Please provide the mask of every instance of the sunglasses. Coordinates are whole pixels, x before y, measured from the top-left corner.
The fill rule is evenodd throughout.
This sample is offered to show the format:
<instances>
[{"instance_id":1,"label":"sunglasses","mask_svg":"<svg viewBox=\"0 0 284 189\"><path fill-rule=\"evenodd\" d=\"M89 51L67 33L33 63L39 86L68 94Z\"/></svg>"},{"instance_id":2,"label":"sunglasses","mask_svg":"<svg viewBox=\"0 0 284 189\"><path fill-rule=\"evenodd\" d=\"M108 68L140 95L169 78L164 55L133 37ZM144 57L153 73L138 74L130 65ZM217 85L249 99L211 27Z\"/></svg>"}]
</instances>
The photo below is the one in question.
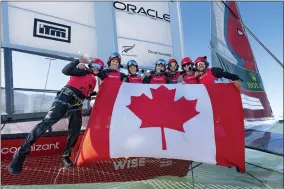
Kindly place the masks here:
<instances>
[{"instance_id":1,"label":"sunglasses","mask_svg":"<svg viewBox=\"0 0 284 189\"><path fill-rule=\"evenodd\" d=\"M138 66L137 62L133 60L131 60L126 64L129 66Z\"/></svg>"},{"instance_id":2,"label":"sunglasses","mask_svg":"<svg viewBox=\"0 0 284 189\"><path fill-rule=\"evenodd\" d=\"M110 57L110 59L116 58L121 59L121 58L120 54L116 53L113 53Z\"/></svg>"},{"instance_id":3,"label":"sunglasses","mask_svg":"<svg viewBox=\"0 0 284 189\"><path fill-rule=\"evenodd\" d=\"M98 69L98 70L102 69L102 66L99 64L94 62L90 64L90 67L93 69Z\"/></svg>"},{"instance_id":4,"label":"sunglasses","mask_svg":"<svg viewBox=\"0 0 284 189\"><path fill-rule=\"evenodd\" d=\"M166 61L162 60L158 60L156 63L156 65L160 64L165 65L166 63Z\"/></svg>"},{"instance_id":5,"label":"sunglasses","mask_svg":"<svg viewBox=\"0 0 284 189\"><path fill-rule=\"evenodd\" d=\"M198 61L197 66L204 65L205 65L205 62L199 62Z\"/></svg>"},{"instance_id":6,"label":"sunglasses","mask_svg":"<svg viewBox=\"0 0 284 189\"><path fill-rule=\"evenodd\" d=\"M191 66L192 66L193 63L192 62L188 62L188 63L182 65L182 67Z\"/></svg>"}]
</instances>

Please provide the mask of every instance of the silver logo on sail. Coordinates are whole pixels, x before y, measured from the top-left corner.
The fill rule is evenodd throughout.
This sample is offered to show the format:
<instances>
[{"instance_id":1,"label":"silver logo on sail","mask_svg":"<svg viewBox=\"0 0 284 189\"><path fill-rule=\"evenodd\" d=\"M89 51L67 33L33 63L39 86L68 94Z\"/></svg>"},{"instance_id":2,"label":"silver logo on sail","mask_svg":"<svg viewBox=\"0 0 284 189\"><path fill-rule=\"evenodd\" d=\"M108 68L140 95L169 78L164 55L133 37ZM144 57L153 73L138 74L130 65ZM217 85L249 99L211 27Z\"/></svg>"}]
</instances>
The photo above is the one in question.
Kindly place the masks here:
<instances>
[{"instance_id":1,"label":"silver logo on sail","mask_svg":"<svg viewBox=\"0 0 284 189\"><path fill-rule=\"evenodd\" d=\"M42 20L35 18L34 21L34 27L33 36L35 37L47 39L64 42L71 43L71 26L69 26L52 22L48 21Z\"/></svg>"},{"instance_id":2,"label":"silver logo on sail","mask_svg":"<svg viewBox=\"0 0 284 189\"><path fill-rule=\"evenodd\" d=\"M135 46L135 44L131 46L122 46L122 50L121 54L125 56L136 57L137 57L137 53L136 55L134 51L134 53L129 53L129 51L133 49Z\"/></svg>"},{"instance_id":3,"label":"silver logo on sail","mask_svg":"<svg viewBox=\"0 0 284 189\"><path fill-rule=\"evenodd\" d=\"M129 51L135 47L135 43L133 46L123 46L122 49L122 53L128 53L128 51Z\"/></svg>"}]
</instances>

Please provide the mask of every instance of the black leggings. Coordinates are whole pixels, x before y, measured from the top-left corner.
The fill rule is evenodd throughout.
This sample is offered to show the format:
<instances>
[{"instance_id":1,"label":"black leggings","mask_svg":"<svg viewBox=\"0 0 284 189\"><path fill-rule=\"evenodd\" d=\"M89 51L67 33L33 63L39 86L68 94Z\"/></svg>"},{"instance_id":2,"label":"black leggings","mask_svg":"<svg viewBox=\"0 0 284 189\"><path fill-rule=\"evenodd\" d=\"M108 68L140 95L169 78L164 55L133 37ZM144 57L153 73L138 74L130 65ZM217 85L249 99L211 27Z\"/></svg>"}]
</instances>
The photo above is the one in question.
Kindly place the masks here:
<instances>
[{"instance_id":1,"label":"black leggings","mask_svg":"<svg viewBox=\"0 0 284 189\"><path fill-rule=\"evenodd\" d=\"M18 152L19 155L27 155L31 151L31 147L37 140L40 137L49 129L63 117L67 113L69 121L68 130L68 136L66 146L62 157L70 157L72 148L74 147L78 139L82 124L82 117L81 110L82 104L78 106L76 104L78 101L70 91L63 88L57 95L53 103L51 108L44 119L38 124L34 128L24 141L21 146Z\"/></svg>"}]
</instances>

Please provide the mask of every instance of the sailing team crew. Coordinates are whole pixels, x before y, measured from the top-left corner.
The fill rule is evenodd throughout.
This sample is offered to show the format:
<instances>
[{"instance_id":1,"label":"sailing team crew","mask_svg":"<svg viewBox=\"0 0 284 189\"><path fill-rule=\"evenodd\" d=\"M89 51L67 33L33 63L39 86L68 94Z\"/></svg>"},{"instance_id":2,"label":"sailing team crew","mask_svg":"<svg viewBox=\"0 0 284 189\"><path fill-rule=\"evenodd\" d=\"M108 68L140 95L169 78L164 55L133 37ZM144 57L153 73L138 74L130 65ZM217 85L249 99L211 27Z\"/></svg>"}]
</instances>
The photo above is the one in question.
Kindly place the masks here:
<instances>
[{"instance_id":1,"label":"sailing team crew","mask_svg":"<svg viewBox=\"0 0 284 189\"><path fill-rule=\"evenodd\" d=\"M124 79L124 82L135 83L142 83L142 81L143 81L141 76L136 73L139 71L139 70L137 62L134 60L130 60L127 62L127 66L128 74Z\"/></svg>"},{"instance_id":2,"label":"sailing team crew","mask_svg":"<svg viewBox=\"0 0 284 189\"><path fill-rule=\"evenodd\" d=\"M198 74L197 70L194 65L190 57L185 57L181 60L181 64L183 72L179 78L178 77L178 82L180 82L184 84L199 84L199 81L197 76Z\"/></svg>"},{"instance_id":3,"label":"sailing team crew","mask_svg":"<svg viewBox=\"0 0 284 189\"><path fill-rule=\"evenodd\" d=\"M70 159L71 151L75 145L78 139L82 124L82 114L81 114L83 102L84 100L89 99L97 93L94 90L96 86L96 76L103 81L106 80L120 81L132 83L157 84L173 84L177 83L190 84L208 84L213 83L219 78L226 78L231 80L238 89L240 89L242 81L237 75L226 72L223 69L215 67L210 68L206 56L198 57L194 62L188 57L184 57L181 62L182 70L180 73L178 70L179 66L176 59L172 58L167 62L163 59L156 60L154 71L148 72L146 73L144 78L137 74L139 70L138 63L134 60L128 60L127 65L128 75L120 72L120 68L122 67L120 54L115 52L109 58L107 62L108 69L104 69L104 62L97 58L89 62L87 57L83 56L79 59L74 60L63 68L62 73L70 77L68 82L57 94L51 108L44 119L40 123L36 125L23 142L18 151L14 154L13 159L8 168L8 171L12 174L18 174L21 172L26 156L31 152L31 147L37 140L41 136L56 123L67 114L69 120L67 141L65 149L62 156L63 165L68 168L75 166ZM86 62L89 66L85 66Z\"/></svg>"},{"instance_id":4,"label":"sailing team crew","mask_svg":"<svg viewBox=\"0 0 284 189\"><path fill-rule=\"evenodd\" d=\"M168 73L171 79L174 83L178 83L178 78L180 77L181 73L182 72L178 71L179 66L176 59L172 58L170 59L169 60L167 66Z\"/></svg>"},{"instance_id":5,"label":"sailing team crew","mask_svg":"<svg viewBox=\"0 0 284 189\"><path fill-rule=\"evenodd\" d=\"M158 59L155 64L155 68L154 71L150 72L149 71L145 77L144 76L143 83L154 84L165 84L174 83L167 72L165 72L166 68L166 61L163 59Z\"/></svg>"},{"instance_id":6,"label":"sailing team crew","mask_svg":"<svg viewBox=\"0 0 284 189\"><path fill-rule=\"evenodd\" d=\"M79 134L81 129L82 121L82 116L81 112L84 100L89 98L96 93L94 91L97 81L95 76L103 71L104 63L101 59L95 59L91 61L88 65L89 69L83 69L77 68L77 64L88 62L88 57L83 56L79 59L74 60L63 68L62 73L70 77L68 83L58 92L52 105L45 118L38 124L37 124L25 139L22 144L18 150L14 155L11 163L8 168L8 171L12 174L18 174L21 172L26 156L31 152L31 147L37 140L41 136L56 123L67 114L69 121L68 130L68 134L66 146L62 157L62 161L65 167L70 168L74 166L70 159L72 149L75 145L78 139Z\"/></svg>"},{"instance_id":7,"label":"sailing team crew","mask_svg":"<svg viewBox=\"0 0 284 189\"><path fill-rule=\"evenodd\" d=\"M205 56L203 57L198 57L195 61L195 66L197 70L199 83L202 84L208 84L213 83L219 79L217 78L223 78L230 79L232 83L234 83L237 88L240 88L241 86L242 80L236 75L225 71L221 68L215 67L209 68L209 64L207 61L207 57Z\"/></svg>"}]
</instances>

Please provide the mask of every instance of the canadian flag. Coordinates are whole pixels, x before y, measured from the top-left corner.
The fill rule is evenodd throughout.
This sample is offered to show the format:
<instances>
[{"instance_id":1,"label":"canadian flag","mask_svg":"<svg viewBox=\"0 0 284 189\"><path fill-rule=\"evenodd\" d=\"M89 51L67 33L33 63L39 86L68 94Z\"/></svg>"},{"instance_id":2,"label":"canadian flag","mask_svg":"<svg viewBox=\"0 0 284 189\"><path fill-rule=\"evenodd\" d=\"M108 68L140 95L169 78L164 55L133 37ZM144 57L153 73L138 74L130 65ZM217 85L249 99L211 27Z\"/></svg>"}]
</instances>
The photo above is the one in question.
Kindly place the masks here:
<instances>
[{"instance_id":1,"label":"canadian flag","mask_svg":"<svg viewBox=\"0 0 284 189\"><path fill-rule=\"evenodd\" d=\"M175 84L136 84L108 81L104 81L101 86L93 109L76 159L76 166L83 166L98 160L105 160L113 158L132 157L148 157L190 160L198 162L228 166L236 166L240 168L241 172L245 172L244 118L240 93L232 84L217 84L205 85L197 84L193 85Z\"/></svg>"}]
</instances>

